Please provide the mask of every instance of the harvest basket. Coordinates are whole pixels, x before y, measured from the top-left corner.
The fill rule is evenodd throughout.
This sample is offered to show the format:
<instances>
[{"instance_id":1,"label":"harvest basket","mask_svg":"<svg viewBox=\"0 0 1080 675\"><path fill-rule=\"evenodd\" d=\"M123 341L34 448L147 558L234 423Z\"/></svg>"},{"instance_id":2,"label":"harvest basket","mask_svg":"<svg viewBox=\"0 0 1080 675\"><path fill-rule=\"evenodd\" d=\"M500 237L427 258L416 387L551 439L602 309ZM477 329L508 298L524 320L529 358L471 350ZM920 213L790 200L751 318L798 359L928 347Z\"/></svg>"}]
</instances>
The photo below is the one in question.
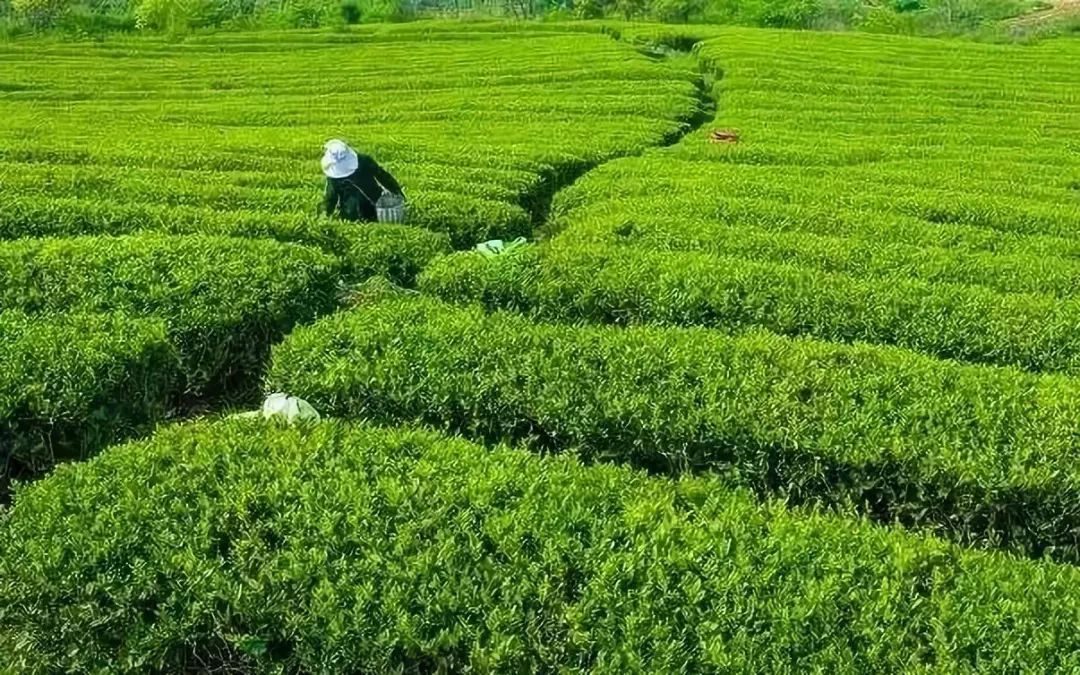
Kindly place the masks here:
<instances>
[{"instance_id":1,"label":"harvest basket","mask_svg":"<svg viewBox=\"0 0 1080 675\"><path fill-rule=\"evenodd\" d=\"M377 219L379 223L402 223L405 221L406 209L406 203L403 197L385 190L375 204Z\"/></svg>"}]
</instances>

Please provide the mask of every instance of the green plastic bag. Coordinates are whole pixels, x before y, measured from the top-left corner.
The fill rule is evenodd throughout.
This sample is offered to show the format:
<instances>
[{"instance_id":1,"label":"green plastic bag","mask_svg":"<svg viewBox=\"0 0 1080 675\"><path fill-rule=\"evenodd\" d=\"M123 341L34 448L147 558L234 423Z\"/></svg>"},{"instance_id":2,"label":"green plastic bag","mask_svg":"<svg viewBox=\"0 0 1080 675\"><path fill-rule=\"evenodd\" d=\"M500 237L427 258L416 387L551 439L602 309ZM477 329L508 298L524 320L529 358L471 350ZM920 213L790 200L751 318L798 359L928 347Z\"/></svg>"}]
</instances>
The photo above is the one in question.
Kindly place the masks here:
<instances>
[{"instance_id":1,"label":"green plastic bag","mask_svg":"<svg viewBox=\"0 0 1080 675\"><path fill-rule=\"evenodd\" d=\"M291 425L297 422L316 422L320 420L320 415L311 404L302 399L279 392L272 394L266 398L260 410L234 415L239 418L256 418L281 420Z\"/></svg>"},{"instance_id":2,"label":"green plastic bag","mask_svg":"<svg viewBox=\"0 0 1080 675\"><path fill-rule=\"evenodd\" d=\"M521 249L527 245L527 240L523 237L520 237L508 243L500 239L490 240L477 245L474 249L486 257L491 257L509 254Z\"/></svg>"}]
</instances>

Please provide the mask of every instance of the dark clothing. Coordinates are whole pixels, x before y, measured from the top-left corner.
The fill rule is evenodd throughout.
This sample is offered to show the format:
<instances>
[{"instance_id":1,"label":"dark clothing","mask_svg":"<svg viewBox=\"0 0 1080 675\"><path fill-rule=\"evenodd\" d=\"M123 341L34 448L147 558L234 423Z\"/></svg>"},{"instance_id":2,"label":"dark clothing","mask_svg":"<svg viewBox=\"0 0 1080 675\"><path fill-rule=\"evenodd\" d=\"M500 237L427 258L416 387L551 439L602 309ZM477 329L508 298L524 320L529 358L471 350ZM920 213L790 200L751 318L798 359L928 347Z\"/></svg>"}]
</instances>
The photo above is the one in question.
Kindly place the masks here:
<instances>
[{"instance_id":1,"label":"dark clothing","mask_svg":"<svg viewBox=\"0 0 1080 675\"><path fill-rule=\"evenodd\" d=\"M331 217L337 209L342 219L354 221L377 221L376 203L383 191L383 187L395 194L404 195L401 187L394 177L377 164L370 156L358 154L358 168L348 177L339 179L327 178L324 199L324 208L327 215Z\"/></svg>"}]
</instances>

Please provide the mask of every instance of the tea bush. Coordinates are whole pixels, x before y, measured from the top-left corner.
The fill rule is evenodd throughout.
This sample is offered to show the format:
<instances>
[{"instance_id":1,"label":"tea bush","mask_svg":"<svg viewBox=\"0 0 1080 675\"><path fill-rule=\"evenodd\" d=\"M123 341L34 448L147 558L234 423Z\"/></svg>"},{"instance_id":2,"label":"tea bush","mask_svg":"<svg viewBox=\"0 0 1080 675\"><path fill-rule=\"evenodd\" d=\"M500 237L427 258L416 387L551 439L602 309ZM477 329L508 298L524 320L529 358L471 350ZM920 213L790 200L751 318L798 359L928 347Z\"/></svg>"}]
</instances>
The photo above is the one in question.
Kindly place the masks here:
<instances>
[{"instance_id":1,"label":"tea bush","mask_svg":"<svg viewBox=\"0 0 1080 675\"><path fill-rule=\"evenodd\" d=\"M9 310L0 312L0 497L6 491L9 474L34 475L50 467L57 460L82 458L112 442L143 431L166 414L168 399L180 381L179 361L161 320L132 319L119 315L55 315L40 317Z\"/></svg>"},{"instance_id":2,"label":"tea bush","mask_svg":"<svg viewBox=\"0 0 1080 675\"><path fill-rule=\"evenodd\" d=\"M189 393L210 395L243 386L260 373L269 346L295 324L332 310L336 302L338 262L315 249L270 241L198 236L185 237L147 234L117 237L42 238L0 243L0 308L37 312L77 311L122 313L163 319L168 326L170 339L181 353Z\"/></svg>"},{"instance_id":3,"label":"tea bush","mask_svg":"<svg viewBox=\"0 0 1080 675\"><path fill-rule=\"evenodd\" d=\"M423 431L387 430L328 421L301 430L237 421L169 428L150 440L115 448L86 463L68 466L22 492L0 524L0 659L19 672L242 670L249 672L403 672L436 670L482 672L700 672L712 670L945 671L1068 671L1079 667L1077 569L961 550L943 542L842 518L802 513L771 502L763 505L711 478L672 482L611 466L585 467L569 458L544 458L505 448L491 450Z\"/></svg>"},{"instance_id":4,"label":"tea bush","mask_svg":"<svg viewBox=\"0 0 1080 675\"><path fill-rule=\"evenodd\" d=\"M545 320L706 326L730 332L758 327L786 335L806 335L838 342L870 342L895 345L937 356L979 363L1014 366L1037 372L1080 373L1080 337L1073 328L1080 322L1080 305L1074 296L1064 299L1042 294L1000 293L981 286L951 283L933 283L892 273L866 278L787 263L756 260L750 239L742 242L749 245L735 257L690 251L670 252L559 241L506 260L491 261L472 254L460 254L434 263L421 277L421 288L448 299L482 300L492 308L516 309ZM972 274L1019 274L1009 279L1042 279L1038 272L992 261ZM929 269L935 263L927 256L920 260ZM812 256L812 249L803 249L798 255Z\"/></svg>"},{"instance_id":5,"label":"tea bush","mask_svg":"<svg viewBox=\"0 0 1080 675\"><path fill-rule=\"evenodd\" d=\"M535 323L516 315L448 305L428 299L387 297L295 330L274 352L267 386L302 397L327 414L395 423L414 419L485 441L526 441L539 450L575 449L589 459L607 459L665 471L732 469L756 490L781 494L798 501L850 504L881 519L935 527L962 541L1007 547L1031 554L1080 561L1077 453L1080 379L1036 376L1010 369L967 366L873 345L848 346L758 332L735 336L697 329L582 327Z\"/></svg>"}]
</instances>

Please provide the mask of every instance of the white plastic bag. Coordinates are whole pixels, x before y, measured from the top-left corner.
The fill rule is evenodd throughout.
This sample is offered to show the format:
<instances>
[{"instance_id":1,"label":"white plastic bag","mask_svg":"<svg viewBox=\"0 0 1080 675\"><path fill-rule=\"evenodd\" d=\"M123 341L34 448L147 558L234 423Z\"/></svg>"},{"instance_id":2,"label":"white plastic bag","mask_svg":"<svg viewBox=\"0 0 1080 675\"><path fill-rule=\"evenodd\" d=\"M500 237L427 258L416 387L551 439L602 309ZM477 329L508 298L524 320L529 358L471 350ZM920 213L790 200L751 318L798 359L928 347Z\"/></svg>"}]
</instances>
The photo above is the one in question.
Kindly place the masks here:
<instances>
[{"instance_id":1,"label":"white plastic bag","mask_svg":"<svg viewBox=\"0 0 1080 675\"><path fill-rule=\"evenodd\" d=\"M320 421L320 415L311 404L302 399L279 392L272 394L265 399L261 410L236 415L236 417L248 418L259 417L266 419L280 419L291 425L299 421Z\"/></svg>"}]
</instances>

